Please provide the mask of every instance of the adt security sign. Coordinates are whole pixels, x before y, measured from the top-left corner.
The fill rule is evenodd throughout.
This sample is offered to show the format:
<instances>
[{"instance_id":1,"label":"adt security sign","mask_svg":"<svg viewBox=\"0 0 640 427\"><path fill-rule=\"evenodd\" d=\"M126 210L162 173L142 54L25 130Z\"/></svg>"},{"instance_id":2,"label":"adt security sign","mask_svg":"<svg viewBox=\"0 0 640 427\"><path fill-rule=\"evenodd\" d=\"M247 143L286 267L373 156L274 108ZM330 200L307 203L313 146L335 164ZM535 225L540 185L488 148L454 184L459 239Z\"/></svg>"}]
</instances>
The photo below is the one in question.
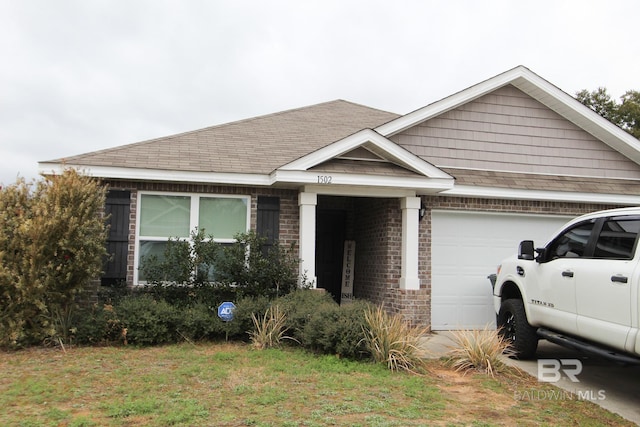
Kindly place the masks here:
<instances>
[{"instance_id":1,"label":"adt security sign","mask_svg":"<svg viewBox=\"0 0 640 427\"><path fill-rule=\"evenodd\" d=\"M223 302L218 308L218 316L223 320L227 322L232 320L233 318L233 312L236 307L232 302Z\"/></svg>"}]
</instances>

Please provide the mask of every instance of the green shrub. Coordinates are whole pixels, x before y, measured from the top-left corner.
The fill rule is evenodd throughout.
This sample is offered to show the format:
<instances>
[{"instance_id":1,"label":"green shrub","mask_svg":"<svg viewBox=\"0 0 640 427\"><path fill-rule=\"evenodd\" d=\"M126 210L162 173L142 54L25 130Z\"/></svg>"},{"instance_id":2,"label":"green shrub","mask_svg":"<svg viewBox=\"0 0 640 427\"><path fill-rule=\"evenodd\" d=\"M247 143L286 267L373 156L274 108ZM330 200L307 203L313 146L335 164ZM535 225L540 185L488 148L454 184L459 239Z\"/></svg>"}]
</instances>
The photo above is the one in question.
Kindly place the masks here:
<instances>
[{"instance_id":1,"label":"green shrub","mask_svg":"<svg viewBox=\"0 0 640 427\"><path fill-rule=\"evenodd\" d=\"M370 304L363 301L356 301L342 306L327 304L322 305L312 312L310 317L304 328L304 345L322 353L337 354L344 357L355 358L360 358L368 354L364 342L365 313Z\"/></svg>"},{"instance_id":2,"label":"green shrub","mask_svg":"<svg viewBox=\"0 0 640 427\"><path fill-rule=\"evenodd\" d=\"M163 283L144 286L135 289L133 292L140 294L146 294L150 295L155 299L162 299L177 307L189 307L195 304L203 304L212 307L217 305L222 301L227 301L236 299L236 293L231 287L224 284L213 283L191 284Z\"/></svg>"},{"instance_id":3,"label":"green shrub","mask_svg":"<svg viewBox=\"0 0 640 427\"><path fill-rule=\"evenodd\" d=\"M266 297L244 298L236 303L233 321L225 322L217 316L217 309L222 301L218 301L212 305L196 302L187 306L170 304L163 299L145 292L133 291L127 295L118 299L115 305L99 304L74 312L74 340L80 344L100 344L123 342L127 344L150 345L178 342L185 340L189 342L227 338L246 340L253 329L252 315L262 316L269 306L270 302Z\"/></svg>"},{"instance_id":4,"label":"green shrub","mask_svg":"<svg viewBox=\"0 0 640 427\"><path fill-rule=\"evenodd\" d=\"M264 315L272 302L267 297L263 296L257 297L245 297L235 302L236 308L233 315L233 320L227 323L221 321L224 325L224 331L231 337L236 339L245 340L249 338L249 334L253 330L254 326L252 318L254 315L260 317ZM216 317L217 315L217 304L216 306Z\"/></svg>"},{"instance_id":5,"label":"green shrub","mask_svg":"<svg viewBox=\"0 0 640 427\"><path fill-rule=\"evenodd\" d=\"M198 229L191 233L191 243L175 238L170 239L161 258L154 255L142 259L140 270L142 275L150 285L145 291L162 298L175 305L188 305L196 301L211 304L217 301L235 300L248 296L262 296L273 298L286 294L297 288L298 280L297 270L298 260L294 252L293 247L286 249L275 243L269 247L265 246L266 239L257 235L254 231L237 234L235 244L217 244L211 235L206 235L204 229Z\"/></svg>"},{"instance_id":6,"label":"green shrub","mask_svg":"<svg viewBox=\"0 0 640 427\"><path fill-rule=\"evenodd\" d=\"M214 308L202 303L196 303L188 307L182 307L176 311L176 332L178 340L183 339L190 341L196 341L212 339L220 335L222 330L221 320L218 318Z\"/></svg>"},{"instance_id":7,"label":"green shrub","mask_svg":"<svg viewBox=\"0 0 640 427\"><path fill-rule=\"evenodd\" d=\"M75 341L79 344L96 344L100 345L114 343L120 341L123 337L123 328L112 305L96 304L90 307L85 307L75 311L73 324L75 329Z\"/></svg>"},{"instance_id":8,"label":"green shrub","mask_svg":"<svg viewBox=\"0 0 640 427\"><path fill-rule=\"evenodd\" d=\"M323 290L313 289L298 289L278 299L273 303L280 305L287 317L287 328L294 338L306 346L305 328L312 316L314 312L328 310L333 307L338 307L338 304L332 299L331 295Z\"/></svg>"},{"instance_id":9,"label":"green shrub","mask_svg":"<svg viewBox=\"0 0 640 427\"><path fill-rule=\"evenodd\" d=\"M230 245L221 245L212 263L216 281L234 286L240 296L265 296L269 298L275 298L289 293L296 289L298 284L298 270L299 260L295 254L293 245L288 248L282 247L277 241L270 247L266 247L266 238L259 236L253 231L246 233L240 233L235 236L236 242Z\"/></svg>"},{"instance_id":10,"label":"green shrub","mask_svg":"<svg viewBox=\"0 0 640 427\"><path fill-rule=\"evenodd\" d=\"M126 281L122 280L114 284L100 286L96 294L99 304L110 305L112 306L117 304L120 300L126 296L131 294L131 289L127 286Z\"/></svg>"},{"instance_id":11,"label":"green shrub","mask_svg":"<svg viewBox=\"0 0 640 427\"><path fill-rule=\"evenodd\" d=\"M161 299L157 300L149 295L134 295L123 298L115 308L117 316L121 323L123 332L123 338L126 343L141 345L149 345L169 343L177 341L177 322L178 310L173 306Z\"/></svg>"},{"instance_id":12,"label":"green shrub","mask_svg":"<svg viewBox=\"0 0 640 427\"><path fill-rule=\"evenodd\" d=\"M163 300L146 293L132 293L119 299L115 306L99 304L76 311L74 317L74 340L79 344L96 344L121 343L141 345L151 345L177 342L185 340L191 342L224 338L231 326L222 321L217 315L217 307L212 307L202 303L195 303L189 306L174 306ZM246 314L249 320L239 318L239 324L246 325L250 322L250 314Z\"/></svg>"},{"instance_id":13,"label":"green shrub","mask_svg":"<svg viewBox=\"0 0 640 427\"><path fill-rule=\"evenodd\" d=\"M56 340L67 336L68 321L59 321L72 311L77 295L85 288L89 281L101 272L105 254L106 225L100 214L104 207L106 189L96 181L69 168L60 175L45 178L34 185L28 184L22 179L15 184L0 189L0 308L0 346L18 346L41 341L48 337Z\"/></svg>"}]
</instances>

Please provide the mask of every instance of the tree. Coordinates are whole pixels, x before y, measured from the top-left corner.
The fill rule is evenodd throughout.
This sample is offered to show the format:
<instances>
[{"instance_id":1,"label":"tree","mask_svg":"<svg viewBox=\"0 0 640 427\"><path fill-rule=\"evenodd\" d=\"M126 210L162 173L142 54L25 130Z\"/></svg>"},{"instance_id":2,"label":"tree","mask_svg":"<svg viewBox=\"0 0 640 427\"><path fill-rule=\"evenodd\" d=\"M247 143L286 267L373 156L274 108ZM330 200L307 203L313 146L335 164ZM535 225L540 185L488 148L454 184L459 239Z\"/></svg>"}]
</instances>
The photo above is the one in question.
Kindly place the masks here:
<instances>
[{"instance_id":1,"label":"tree","mask_svg":"<svg viewBox=\"0 0 640 427\"><path fill-rule=\"evenodd\" d=\"M640 91L627 91L622 97L622 102L618 109L618 111L623 128L640 140Z\"/></svg>"},{"instance_id":2,"label":"tree","mask_svg":"<svg viewBox=\"0 0 640 427\"><path fill-rule=\"evenodd\" d=\"M3 188L0 193L0 345L18 345L67 334L68 330L65 320L70 318L70 312L76 302L76 297L101 271L105 254L106 224L101 214L104 208L106 189L94 180L69 168L59 175L45 178L35 184L27 184L22 178L16 184Z\"/></svg>"},{"instance_id":3,"label":"tree","mask_svg":"<svg viewBox=\"0 0 640 427\"><path fill-rule=\"evenodd\" d=\"M635 137L640 139L640 91L628 90L621 98L621 102L619 103L612 99L606 88L601 87L591 92L586 90L582 90L576 93L576 99L600 115L623 129Z\"/></svg>"}]
</instances>

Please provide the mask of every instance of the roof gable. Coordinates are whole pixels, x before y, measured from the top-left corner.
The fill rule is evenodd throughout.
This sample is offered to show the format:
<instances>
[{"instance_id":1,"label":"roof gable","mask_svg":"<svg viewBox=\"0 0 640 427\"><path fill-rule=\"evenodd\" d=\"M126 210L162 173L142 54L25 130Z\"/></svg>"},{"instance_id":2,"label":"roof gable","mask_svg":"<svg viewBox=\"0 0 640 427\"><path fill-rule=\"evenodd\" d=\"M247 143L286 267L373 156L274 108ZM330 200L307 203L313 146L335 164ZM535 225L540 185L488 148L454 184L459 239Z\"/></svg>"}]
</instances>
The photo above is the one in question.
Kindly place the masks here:
<instances>
[{"instance_id":1,"label":"roof gable","mask_svg":"<svg viewBox=\"0 0 640 427\"><path fill-rule=\"evenodd\" d=\"M584 130L514 86L509 84L414 126L394 135L390 139L438 167L538 174L609 178L640 179L640 166Z\"/></svg>"},{"instance_id":2,"label":"roof gable","mask_svg":"<svg viewBox=\"0 0 640 427\"><path fill-rule=\"evenodd\" d=\"M376 156L379 160L391 163L411 171L420 176L432 178L452 179L449 175L398 145L370 129L364 129L339 141L333 143L283 166L278 170L287 171L305 171L333 159L343 157L360 149L365 149Z\"/></svg>"},{"instance_id":3,"label":"roof gable","mask_svg":"<svg viewBox=\"0 0 640 427\"><path fill-rule=\"evenodd\" d=\"M515 68L420 109L379 126L375 130L384 136L389 137L409 128L476 99L507 85L512 85L574 124L586 131L636 163L640 164L640 141L588 108L566 93L523 66L519 66Z\"/></svg>"}]
</instances>

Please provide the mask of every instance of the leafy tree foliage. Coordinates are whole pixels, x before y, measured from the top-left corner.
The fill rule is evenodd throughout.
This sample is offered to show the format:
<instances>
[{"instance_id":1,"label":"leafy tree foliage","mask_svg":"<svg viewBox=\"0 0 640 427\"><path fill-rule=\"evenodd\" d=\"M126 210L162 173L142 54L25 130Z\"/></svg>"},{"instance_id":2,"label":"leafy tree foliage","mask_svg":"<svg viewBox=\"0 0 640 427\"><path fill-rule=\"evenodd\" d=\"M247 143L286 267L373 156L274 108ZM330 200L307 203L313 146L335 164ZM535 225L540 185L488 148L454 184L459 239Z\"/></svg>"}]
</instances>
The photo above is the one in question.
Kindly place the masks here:
<instances>
[{"instance_id":1,"label":"leafy tree foliage","mask_svg":"<svg viewBox=\"0 0 640 427\"><path fill-rule=\"evenodd\" d=\"M79 292L85 289L89 281L101 272L105 251L106 228L104 220L101 216L105 201L106 189L92 179L70 169L57 176L48 177L34 184L28 184L22 179L0 191L0 308L0 345L18 345L64 334L65 320L69 318Z\"/></svg>"},{"instance_id":2,"label":"leafy tree foliage","mask_svg":"<svg viewBox=\"0 0 640 427\"><path fill-rule=\"evenodd\" d=\"M640 139L640 91L628 90L621 98L621 103L614 100L604 87L601 87L591 92L583 90L576 94L576 99L597 113L611 122L617 125L635 137Z\"/></svg>"},{"instance_id":3,"label":"leafy tree foliage","mask_svg":"<svg viewBox=\"0 0 640 427\"><path fill-rule=\"evenodd\" d=\"M233 244L223 244L215 242L212 236L205 234L205 230L198 229L191 233L191 243L178 239L170 239L161 258L154 255L142 259L140 270L148 283L154 285L149 290L167 299L169 294L192 296L203 302L212 303L212 295L220 295L221 291L238 298L248 296L261 296L272 298L289 293L297 287L298 279L297 273L298 261L293 249L280 246L277 242L270 247L265 246L266 240L253 231L237 234ZM180 298L168 297L172 301Z\"/></svg>"},{"instance_id":4,"label":"leafy tree foliage","mask_svg":"<svg viewBox=\"0 0 640 427\"><path fill-rule=\"evenodd\" d=\"M298 281L297 270L299 259L295 256L293 245L288 249L276 242L270 247L266 247L266 238L257 235L253 230L248 233L241 233L236 236L237 244L221 246L220 254L214 262L214 268L216 279L238 287L243 295L250 296L264 296L272 298L287 294L297 288Z\"/></svg>"}]
</instances>

